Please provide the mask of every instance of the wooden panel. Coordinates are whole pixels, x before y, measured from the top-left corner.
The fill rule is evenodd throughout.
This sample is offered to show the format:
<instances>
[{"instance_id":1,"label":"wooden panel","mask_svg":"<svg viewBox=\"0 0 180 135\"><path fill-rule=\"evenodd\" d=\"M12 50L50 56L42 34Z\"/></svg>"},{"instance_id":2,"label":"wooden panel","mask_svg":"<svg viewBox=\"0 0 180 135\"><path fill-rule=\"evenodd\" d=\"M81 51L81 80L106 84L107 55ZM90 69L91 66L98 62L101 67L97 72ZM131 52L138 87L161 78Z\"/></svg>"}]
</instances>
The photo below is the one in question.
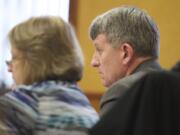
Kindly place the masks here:
<instances>
[{"instance_id":1,"label":"wooden panel","mask_svg":"<svg viewBox=\"0 0 180 135\"><path fill-rule=\"evenodd\" d=\"M85 93L90 101L92 105L96 110L98 113L99 111L99 106L100 100L102 96L102 94L94 93L87 93L89 92Z\"/></svg>"},{"instance_id":2,"label":"wooden panel","mask_svg":"<svg viewBox=\"0 0 180 135\"><path fill-rule=\"evenodd\" d=\"M78 14L77 10L78 6L78 0L70 0L70 4L69 15L69 22L73 25L76 30L77 27L77 18Z\"/></svg>"}]
</instances>

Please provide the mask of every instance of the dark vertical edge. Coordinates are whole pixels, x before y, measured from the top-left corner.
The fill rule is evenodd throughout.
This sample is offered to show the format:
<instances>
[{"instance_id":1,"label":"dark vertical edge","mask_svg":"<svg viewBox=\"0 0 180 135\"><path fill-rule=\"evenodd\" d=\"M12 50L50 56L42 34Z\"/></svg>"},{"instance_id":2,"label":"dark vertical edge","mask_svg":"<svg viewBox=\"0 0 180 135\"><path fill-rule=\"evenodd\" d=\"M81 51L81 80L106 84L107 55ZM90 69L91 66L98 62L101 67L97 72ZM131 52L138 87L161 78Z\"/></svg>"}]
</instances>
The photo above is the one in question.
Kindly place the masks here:
<instances>
[{"instance_id":1,"label":"dark vertical edge","mask_svg":"<svg viewBox=\"0 0 180 135\"><path fill-rule=\"evenodd\" d=\"M78 14L77 16L78 12L77 14L78 10L78 0L70 0L70 4L69 15L69 21L76 30L77 28L77 20Z\"/></svg>"}]
</instances>

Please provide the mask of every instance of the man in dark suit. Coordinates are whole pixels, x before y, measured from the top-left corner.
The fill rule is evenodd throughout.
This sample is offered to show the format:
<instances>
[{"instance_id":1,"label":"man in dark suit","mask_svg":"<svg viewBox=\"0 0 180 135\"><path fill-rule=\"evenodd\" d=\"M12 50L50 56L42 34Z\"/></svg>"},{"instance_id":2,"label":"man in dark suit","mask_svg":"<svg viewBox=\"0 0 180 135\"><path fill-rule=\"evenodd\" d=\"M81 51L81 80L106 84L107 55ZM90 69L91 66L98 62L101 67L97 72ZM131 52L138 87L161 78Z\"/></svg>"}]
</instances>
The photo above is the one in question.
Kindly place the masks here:
<instances>
[{"instance_id":1,"label":"man in dark suit","mask_svg":"<svg viewBox=\"0 0 180 135\"><path fill-rule=\"evenodd\" d=\"M158 71L149 73L144 76L129 89L122 97L117 100L115 105L111 108L109 112L104 115L100 120L90 131L90 135L180 135L180 97L180 75L178 72Z\"/></svg>"},{"instance_id":2,"label":"man in dark suit","mask_svg":"<svg viewBox=\"0 0 180 135\"><path fill-rule=\"evenodd\" d=\"M180 72L180 60L178 61L177 61L175 65L170 69L175 72Z\"/></svg>"},{"instance_id":3,"label":"man in dark suit","mask_svg":"<svg viewBox=\"0 0 180 135\"><path fill-rule=\"evenodd\" d=\"M103 95L100 105L100 114L101 116L109 110L120 96L133 84L148 72L156 70L161 70L161 68L157 61L159 56L159 32L157 27L155 23L151 17L144 11L136 7L126 6L115 8L102 14L94 19L90 27L89 35L92 40L95 47L95 51L91 63L93 67L97 68L100 75L103 85L108 88L107 92Z\"/></svg>"}]
</instances>

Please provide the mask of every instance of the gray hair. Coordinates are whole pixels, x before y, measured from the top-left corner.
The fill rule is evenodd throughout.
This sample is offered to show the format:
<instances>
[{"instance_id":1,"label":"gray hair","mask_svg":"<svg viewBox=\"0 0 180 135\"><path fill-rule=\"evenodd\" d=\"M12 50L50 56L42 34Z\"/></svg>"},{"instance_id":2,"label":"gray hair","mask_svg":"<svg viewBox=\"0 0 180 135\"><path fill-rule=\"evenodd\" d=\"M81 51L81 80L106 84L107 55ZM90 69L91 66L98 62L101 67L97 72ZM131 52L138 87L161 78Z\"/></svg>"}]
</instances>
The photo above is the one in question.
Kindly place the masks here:
<instances>
[{"instance_id":1,"label":"gray hair","mask_svg":"<svg viewBox=\"0 0 180 135\"><path fill-rule=\"evenodd\" d=\"M89 31L90 38L93 40L100 34L105 34L109 43L111 43L113 47L117 47L123 43L129 43L132 47L134 50L136 55L139 56L152 56L156 58L158 57L159 53L159 32L157 26L153 20L145 11L140 9L136 7L126 6L121 6L123 7L115 8L95 18L90 26Z\"/></svg>"}]
</instances>

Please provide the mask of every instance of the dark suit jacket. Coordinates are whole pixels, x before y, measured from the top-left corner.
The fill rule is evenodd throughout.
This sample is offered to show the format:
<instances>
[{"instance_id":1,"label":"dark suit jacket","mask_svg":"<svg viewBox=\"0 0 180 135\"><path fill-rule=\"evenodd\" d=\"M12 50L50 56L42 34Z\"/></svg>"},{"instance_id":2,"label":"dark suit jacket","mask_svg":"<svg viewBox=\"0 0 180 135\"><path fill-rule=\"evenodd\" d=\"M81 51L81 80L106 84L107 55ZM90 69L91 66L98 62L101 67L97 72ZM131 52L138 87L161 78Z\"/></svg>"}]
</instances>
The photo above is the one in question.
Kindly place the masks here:
<instances>
[{"instance_id":1,"label":"dark suit jacket","mask_svg":"<svg viewBox=\"0 0 180 135\"><path fill-rule=\"evenodd\" d=\"M122 94L128 90L132 85L140 79L146 74L149 72L158 70L162 70L162 69L158 63L154 60L147 60L138 66L132 74L128 76L121 79L112 85L103 96L100 102L100 113L99 111L100 116L104 115L116 102L118 98L122 96Z\"/></svg>"},{"instance_id":2,"label":"dark suit jacket","mask_svg":"<svg viewBox=\"0 0 180 135\"><path fill-rule=\"evenodd\" d=\"M137 82L121 97L117 100L115 105L111 109L110 111L103 116L100 120L90 131L90 135L180 135L180 74L176 73L163 71L164 72L152 72L147 74Z\"/></svg>"}]
</instances>

